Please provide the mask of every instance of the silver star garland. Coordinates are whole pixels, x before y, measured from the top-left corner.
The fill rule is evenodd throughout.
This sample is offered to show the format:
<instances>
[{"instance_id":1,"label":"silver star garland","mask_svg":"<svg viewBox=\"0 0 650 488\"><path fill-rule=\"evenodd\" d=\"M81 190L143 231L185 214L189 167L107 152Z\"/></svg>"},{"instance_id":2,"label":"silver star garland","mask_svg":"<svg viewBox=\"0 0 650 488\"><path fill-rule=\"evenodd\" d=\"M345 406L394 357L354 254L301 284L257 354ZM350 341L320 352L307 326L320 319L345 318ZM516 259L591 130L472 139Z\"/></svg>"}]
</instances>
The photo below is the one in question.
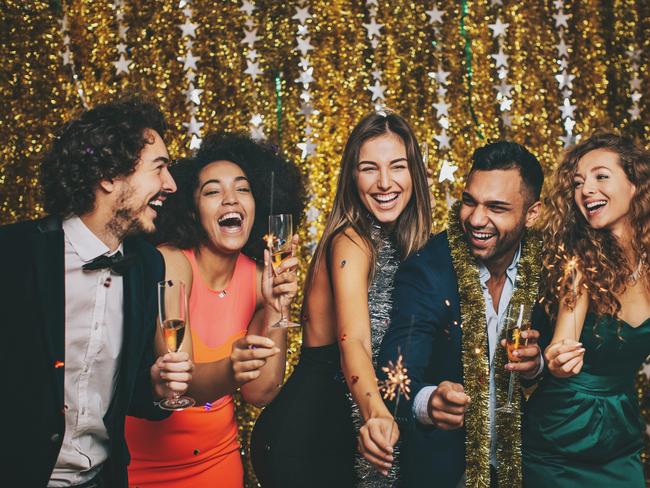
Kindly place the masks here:
<instances>
[{"instance_id":1,"label":"silver star garland","mask_svg":"<svg viewBox=\"0 0 650 488\"><path fill-rule=\"evenodd\" d=\"M198 24L192 23L192 18L193 12L191 6L191 0L180 0L178 7L182 11L184 18L184 23L177 26L182 31L181 38L184 43L185 51L184 55L177 58L183 65L187 86L185 90L185 105L190 117L189 122L183 122L182 125L187 129L187 133L190 137L190 150L194 150L199 148L202 141L202 129L205 124L197 118L198 109L201 102L201 96L204 90L198 88L195 84L198 69L196 64L201 58L193 55L192 50Z\"/></svg>"},{"instance_id":2,"label":"silver star garland","mask_svg":"<svg viewBox=\"0 0 650 488\"><path fill-rule=\"evenodd\" d=\"M89 107L86 98L84 90L76 70L73 53L70 48L69 23L69 19L67 14L64 9L62 17L58 21L60 28L60 33L64 48L60 53L64 69L68 66L78 96L84 109L88 110Z\"/></svg>"},{"instance_id":3,"label":"silver star garland","mask_svg":"<svg viewBox=\"0 0 650 488\"><path fill-rule=\"evenodd\" d=\"M388 87L382 84L383 71L378 67L376 57L376 49L379 44L382 35L381 31L383 24L377 23L377 13L378 5L377 0L366 0L366 4L369 22L362 24L366 30L369 41L372 48L371 63L373 83L366 86L366 90L370 91L371 95L371 102L373 102L375 111L382 111L385 107L385 91Z\"/></svg>"},{"instance_id":4,"label":"silver star garland","mask_svg":"<svg viewBox=\"0 0 650 488\"><path fill-rule=\"evenodd\" d=\"M513 99L511 93L513 86L508 83L509 66L508 61L509 56L503 52L506 45L506 36L509 23L505 23L501 21L500 14L504 7L500 8L497 14L495 23L487 25L492 32L492 38L497 38L498 52L489 56L494 59L497 82L499 83L492 86L496 92L496 100L501 113L501 117L504 127L511 128L512 124L510 112L512 108Z\"/></svg>"},{"instance_id":5,"label":"silver star garland","mask_svg":"<svg viewBox=\"0 0 650 488\"><path fill-rule=\"evenodd\" d=\"M130 71L130 67L133 62L127 58L128 54L127 37L127 32L129 28L124 21L124 0L114 0L112 7L115 12L115 16L118 32L118 43L116 47L118 59L112 63L114 66L116 71L115 76L128 75Z\"/></svg>"},{"instance_id":6,"label":"silver star garland","mask_svg":"<svg viewBox=\"0 0 650 488\"><path fill-rule=\"evenodd\" d=\"M629 92L630 92L631 106L627 111L630 116L630 121L641 120L641 110L639 102L640 102L642 95L641 85L642 81L639 76L640 72L641 50L632 48L627 51L626 53L629 60L632 77L629 82L630 87Z\"/></svg>"},{"instance_id":7,"label":"silver star garland","mask_svg":"<svg viewBox=\"0 0 650 488\"><path fill-rule=\"evenodd\" d=\"M243 31L244 36L241 42L244 47L244 52L246 60L246 68L243 72L251 77L253 84L262 73L260 66L261 61L260 56L255 48L255 44L260 38L257 33L259 28L253 12L257 9L254 0L243 0L239 10L243 12L245 16ZM264 129L264 119L262 114L255 112L251 117L249 124L250 137L255 140L260 141L268 139Z\"/></svg>"},{"instance_id":8,"label":"silver star garland","mask_svg":"<svg viewBox=\"0 0 650 488\"><path fill-rule=\"evenodd\" d=\"M314 72L309 53L313 49L309 33L310 24L306 22L313 17L309 10L309 6L305 0L299 0L292 18L298 22L296 30L296 49L299 55L299 76L293 81L301 86L299 114L304 117L304 134L297 146L301 153L301 157L303 161L314 155L317 149L316 134L311 125L312 117L318 115L319 111L313 107L313 97L310 86L315 81L313 76ZM306 245L310 251L316 247L318 231L316 224L321 214L319 208L315 206L316 198L310 190L309 202L311 202L306 213L306 219L308 226L308 241Z\"/></svg>"},{"instance_id":9,"label":"silver star garland","mask_svg":"<svg viewBox=\"0 0 650 488\"><path fill-rule=\"evenodd\" d=\"M449 114L449 109L450 105L446 100L447 89L446 87L450 82L448 79L451 73L443 69L443 57L441 41L442 37L441 32L441 26L443 23L443 18L446 12L438 8L436 2L433 2L431 10L425 11L429 18L428 22L431 26L434 36L434 44L439 62L437 71L427 73L436 87L437 98L437 102L432 104L438 124L440 127L440 132L435 134L433 137L437 143L439 153L441 153L440 160L441 164L438 176L438 182L442 183L446 181L455 182L454 172L459 168L449 160L450 144L450 138L446 131L450 127Z\"/></svg>"},{"instance_id":10,"label":"silver star garland","mask_svg":"<svg viewBox=\"0 0 650 488\"><path fill-rule=\"evenodd\" d=\"M570 73L569 66L569 57L568 50L564 35L566 30L568 30L568 21L569 16L564 11L564 7L563 0L554 0L554 6L557 12L553 15L555 26L558 32L558 43L556 46L558 53L557 61L559 68L559 72L555 75L562 98L562 102L559 108L564 130L564 134L561 138L564 148L576 142L580 139L572 133L575 126L575 114L576 106L571 102L573 83L575 76Z\"/></svg>"}]
</instances>

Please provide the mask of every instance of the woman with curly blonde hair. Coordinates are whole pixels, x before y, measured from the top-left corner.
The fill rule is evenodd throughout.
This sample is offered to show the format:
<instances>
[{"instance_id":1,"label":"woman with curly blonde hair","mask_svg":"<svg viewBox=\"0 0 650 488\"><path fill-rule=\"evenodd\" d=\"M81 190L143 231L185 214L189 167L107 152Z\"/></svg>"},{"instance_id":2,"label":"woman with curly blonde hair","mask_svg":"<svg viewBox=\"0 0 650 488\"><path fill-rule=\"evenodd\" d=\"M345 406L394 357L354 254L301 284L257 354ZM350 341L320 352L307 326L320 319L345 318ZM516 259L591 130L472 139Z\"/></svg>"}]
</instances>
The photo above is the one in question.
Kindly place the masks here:
<instances>
[{"instance_id":1,"label":"woman with curly blonde hair","mask_svg":"<svg viewBox=\"0 0 650 488\"><path fill-rule=\"evenodd\" d=\"M650 249L650 153L628 138L609 133L598 133L567 151L555 174L555 181L546 203L544 266L547 272L544 296L547 310L555 325L551 342L544 354L550 372L528 403L523 429L524 482L526 487L562 487L591 486L628 488L645 486L641 458L643 427L634 386L637 371L650 352L650 274L648 270L648 253Z\"/></svg>"}]
</instances>

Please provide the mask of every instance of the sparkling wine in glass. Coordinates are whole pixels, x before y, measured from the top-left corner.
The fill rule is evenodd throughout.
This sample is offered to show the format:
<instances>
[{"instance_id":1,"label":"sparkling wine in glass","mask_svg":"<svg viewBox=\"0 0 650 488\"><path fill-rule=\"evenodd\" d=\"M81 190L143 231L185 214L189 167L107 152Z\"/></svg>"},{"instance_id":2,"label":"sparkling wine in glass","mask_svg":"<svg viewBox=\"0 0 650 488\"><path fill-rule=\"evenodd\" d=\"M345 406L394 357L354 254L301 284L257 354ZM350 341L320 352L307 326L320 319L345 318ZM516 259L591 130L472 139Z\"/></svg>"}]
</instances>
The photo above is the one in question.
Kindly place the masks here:
<instances>
[{"instance_id":1,"label":"sparkling wine in glass","mask_svg":"<svg viewBox=\"0 0 650 488\"><path fill-rule=\"evenodd\" d=\"M159 319L165 344L169 352L178 352L182 344L184 338L187 319L187 296L184 282L177 280L166 280L158 283L158 295ZM182 410L186 408L194 406L195 402L192 398L174 393L172 398L162 400L159 404L160 408L166 410Z\"/></svg>"},{"instance_id":2,"label":"sparkling wine in glass","mask_svg":"<svg viewBox=\"0 0 650 488\"><path fill-rule=\"evenodd\" d=\"M521 337L521 333L530 328L531 309L529 305L523 303L518 306L510 305L506 312L506 322L504 326L506 327L506 351L510 362L518 362L522 359L513 354L520 348L527 345L527 341ZM515 413L515 407L512 401L514 386L514 379L516 372L511 371L509 381L507 400L506 404L496 409L497 412L510 413Z\"/></svg>"},{"instance_id":3,"label":"sparkling wine in glass","mask_svg":"<svg viewBox=\"0 0 650 488\"><path fill-rule=\"evenodd\" d=\"M270 235L269 245L272 258L272 263L274 271L281 264L284 259L291 256L292 250L293 227L291 214L278 214L269 216L269 237ZM275 328L280 328L295 327L301 325L296 323L289 321L287 317L288 311L288 304L285 304L282 296L280 297L281 309L281 319L270 327Z\"/></svg>"}]
</instances>

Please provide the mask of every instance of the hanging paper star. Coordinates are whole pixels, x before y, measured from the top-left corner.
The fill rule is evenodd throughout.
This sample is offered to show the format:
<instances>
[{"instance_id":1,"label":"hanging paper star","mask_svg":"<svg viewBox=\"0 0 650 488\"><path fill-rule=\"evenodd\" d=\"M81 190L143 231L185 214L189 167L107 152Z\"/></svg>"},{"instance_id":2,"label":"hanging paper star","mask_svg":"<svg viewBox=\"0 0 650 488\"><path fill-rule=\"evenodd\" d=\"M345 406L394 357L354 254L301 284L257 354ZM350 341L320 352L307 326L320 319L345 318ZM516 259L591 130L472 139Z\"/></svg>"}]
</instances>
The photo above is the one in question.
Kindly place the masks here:
<instances>
[{"instance_id":1,"label":"hanging paper star","mask_svg":"<svg viewBox=\"0 0 650 488\"><path fill-rule=\"evenodd\" d=\"M192 54L191 50L188 50L185 55L185 56L181 58L183 60L184 64L184 70L186 71L190 69L192 69L196 70L197 68L196 62L200 60L201 58Z\"/></svg>"},{"instance_id":2,"label":"hanging paper star","mask_svg":"<svg viewBox=\"0 0 650 488\"><path fill-rule=\"evenodd\" d=\"M641 89L641 80L638 76L638 73L634 73L633 77L630 81L630 89L635 91Z\"/></svg>"},{"instance_id":3,"label":"hanging paper star","mask_svg":"<svg viewBox=\"0 0 650 488\"><path fill-rule=\"evenodd\" d=\"M559 85L559 89L561 89L566 86L567 88L572 89L572 82L576 75L572 75L567 72L568 71L563 71L561 74L555 75L556 80L557 80Z\"/></svg>"},{"instance_id":4,"label":"hanging paper star","mask_svg":"<svg viewBox=\"0 0 650 488\"><path fill-rule=\"evenodd\" d=\"M69 48L70 47L66 46L66 50L61 53L61 56L63 60L63 65L73 65L72 58L72 53Z\"/></svg>"},{"instance_id":5,"label":"hanging paper star","mask_svg":"<svg viewBox=\"0 0 650 488\"><path fill-rule=\"evenodd\" d=\"M247 16L251 16L253 12L256 8L254 4L249 0L243 0L242 4L239 9L240 11L244 12Z\"/></svg>"},{"instance_id":6,"label":"hanging paper star","mask_svg":"<svg viewBox=\"0 0 650 488\"><path fill-rule=\"evenodd\" d=\"M642 96L642 94L637 91L636 91L631 94L631 99L633 103L638 103L640 100Z\"/></svg>"},{"instance_id":7,"label":"hanging paper star","mask_svg":"<svg viewBox=\"0 0 650 488\"><path fill-rule=\"evenodd\" d=\"M443 116L447 116L448 118L448 109L450 105L442 100L437 103L432 104L432 105L436 110L436 117L439 118Z\"/></svg>"},{"instance_id":8,"label":"hanging paper star","mask_svg":"<svg viewBox=\"0 0 650 488\"><path fill-rule=\"evenodd\" d=\"M263 123L263 119L262 115L258 114L254 114L251 118L250 123L254 126L259 126Z\"/></svg>"},{"instance_id":9,"label":"hanging paper star","mask_svg":"<svg viewBox=\"0 0 650 488\"><path fill-rule=\"evenodd\" d=\"M444 71L440 66L437 71L434 73L430 73L428 74L438 82L436 83L443 84L447 84L449 83L447 79L450 74L450 72Z\"/></svg>"},{"instance_id":10,"label":"hanging paper star","mask_svg":"<svg viewBox=\"0 0 650 488\"><path fill-rule=\"evenodd\" d=\"M250 134L252 139L258 141L267 139L266 138L266 133L265 135L264 130L261 126L259 127L251 127L250 130Z\"/></svg>"},{"instance_id":11,"label":"hanging paper star","mask_svg":"<svg viewBox=\"0 0 650 488\"><path fill-rule=\"evenodd\" d=\"M640 118L640 109L636 104L626 111L630 114L630 120L634 121L635 120L639 120Z\"/></svg>"},{"instance_id":12,"label":"hanging paper star","mask_svg":"<svg viewBox=\"0 0 650 488\"><path fill-rule=\"evenodd\" d=\"M300 76L295 80L293 80L297 83L302 83L304 88L307 88L309 84L313 82L314 81L313 74L313 67L309 67L307 70L303 71L300 72Z\"/></svg>"},{"instance_id":13,"label":"hanging paper star","mask_svg":"<svg viewBox=\"0 0 650 488\"><path fill-rule=\"evenodd\" d=\"M509 55L506 55L503 51L503 49L501 45L497 54L494 54L490 55L495 61L495 65L497 68L501 66L507 67L508 65L508 61Z\"/></svg>"},{"instance_id":14,"label":"hanging paper star","mask_svg":"<svg viewBox=\"0 0 650 488\"><path fill-rule=\"evenodd\" d=\"M118 45L117 43L117 48L118 54L126 54L127 45L125 43L121 42Z\"/></svg>"},{"instance_id":15,"label":"hanging paper star","mask_svg":"<svg viewBox=\"0 0 650 488\"><path fill-rule=\"evenodd\" d=\"M434 139L439 142L438 143L439 149L443 149L445 148L450 149L450 139L447 134L445 129L443 128L442 132L439 134L434 135Z\"/></svg>"},{"instance_id":16,"label":"hanging paper star","mask_svg":"<svg viewBox=\"0 0 650 488\"><path fill-rule=\"evenodd\" d=\"M504 81L499 85L494 85L494 89L498 92L497 97L497 98L502 97L510 97L511 95L511 91L513 87L513 85L508 84Z\"/></svg>"},{"instance_id":17,"label":"hanging paper star","mask_svg":"<svg viewBox=\"0 0 650 488\"><path fill-rule=\"evenodd\" d=\"M505 37L508 26L509 28L509 23L503 23L498 16L494 24L488 24L488 26L493 32L491 37L496 38L503 35Z\"/></svg>"},{"instance_id":18,"label":"hanging paper star","mask_svg":"<svg viewBox=\"0 0 650 488\"><path fill-rule=\"evenodd\" d=\"M198 24L192 23L190 19L186 18L184 24L179 24L178 27L182 30L182 34L181 37L196 37L196 32L195 32L198 26Z\"/></svg>"},{"instance_id":19,"label":"hanging paper star","mask_svg":"<svg viewBox=\"0 0 650 488\"><path fill-rule=\"evenodd\" d=\"M305 118L309 118L312 114L317 114L317 112L310 103L302 102L299 110L298 113L302 114Z\"/></svg>"},{"instance_id":20,"label":"hanging paper star","mask_svg":"<svg viewBox=\"0 0 650 488\"><path fill-rule=\"evenodd\" d=\"M199 123L193 115L192 115L189 123L183 122L182 125L187 128L187 132L189 136L189 134L194 134L199 137L201 136L200 132L202 127L204 126L204 123L200 122Z\"/></svg>"},{"instance_id":21,"label":"hanging paper star","mask_svg":"<svg viewBox=\"0 0 650 488\"><path fill-rule=\"evenodd\" d=\"M313 155L317 146L311 140L307 139L306 138L305 142L298 143L297 146L302 152L301 154L301 158L304 159L308 156Z\"/></svg>"},{"instance_id":22,"label":"hanging paper star","mask_svg":"<svg viewBox=\"0 0 650 488\"><path fill-rule=\"evenodd\" d=\"M250 49L246 55L246 57L252 61L255 61L259 55L258 56L257 50L253 49Z\"/></svg>"},{"instance_id":23,"label":"hanging paper star","mask_svg":"<svg viewBox=\"0 0 650 488\"><path fill-rule=\"evenodd\" d=\"M558 51L558 57L568 57L568 48L563 38L561 38L559 42L556 46L556 48Z\"/></svg>"},{"instance_id":24,"label":"hanging paper star","mask_svg":"<svg viewBox=\"0 0 650 488\"><path fill-rule=\"evenodd\" d=\"M553 16L555 20L555 27L558 28L562 26L568 29L568 22L567 24L568 15L566 15L562 9L558 13L554 14L553 15Z\"/></svg>"},{"instance_id":25,"label":"hanging paper star","mask_svg":"<svg viewBox=\"0 0 650 488\"><path fill-rule=\"evenodd\" d=\"M385 99L384 92L387 87L388 86L382 85L380 84L379 80L376 80L374 85L371 85L367 87L367 91L368 89L372 94L371 102L377 99Z\"/></svg>"},{"instance_id":26,"label":"hanging paper star","mask_svg":"<svg viewBox=\"0 0 650 488\"><path fill-rule=\"evenodd\" d=\"M455 178L454 174L458 167L445 160L442 165L439 175L439 183L446 181L454 182Z\"/></svg>"},{"instance_id":27,"label":"hanging paper star","mask_svg":"<svg viewBox=\"0 0 650 488\"><path fill-rule=\"evenodd\" d=\"M199 106L200 102L200 97L204 90L195 88L192 82L190 82L189 86L185 93L186 97L186 103L193 103Z\"/></svg>"},{"instance_id":28,"label":"hanging paper star","mask_svg":"<svg viewBox=\"0 0 650 488\"><path fill-rule=\"evenodd\" d=\"M504 125L505 126L510 128L512 125L512 119L510 114L506 111L505 111L501 113L501 118Z\"/></svg>"},{"instance_id":29,"label":"hanging paper star","mask_svg":"<svg viewBox=\"0 0 650 488\"><path fill-rule=\"evenodd\" d=\"M123 24L119 24L118 27L118 35L120 39L126 39L126 35L128 30L129 30L129 27Z\"/></svg>"},{"instance_id":30,"label":"hanging paper star","mask_svg":"<svg viewBox=\"0 0 650 488\"><path fill-rule=\"evenodd\" d=\"M439 10L435 4L432 9L425 12L429 17L429 21L427 21L431 24L437 23L441 23L443 22L442 17L444 15L444 11Z\"/></svg>"},{"instance_id":31,"label":"hanging paper star","mask_svg":"<svg viewBox=\"0 0 650 488\"><path fill-rule=\"evenodd\" d=\"M259 67L259 62L253 62L249 60L246 60L247 66L246 70L244 72L252 77L253 80L257 80L256 79L261 73L261 71Z\"/></svg>"},{"instance_id":32,"label":"hanging paper star","mask_svg":"<svg viewBox=\"0 0 650 488\"><path fill-rule=\"evenodd\" d=\"M297 19L301 24L305 24L306 20L310 18L311 18L311 14L309 12L309 7L303 7L295 6L296 12L292 19Z\"/></svg>"},{"instance_id":33,"label":"hanging paper star","mask_svg":"<svg viewBox=\"0 0 650 488\"><path fill-rule=\"evenodd\" d=\"M131 62L125 58L124 54L121 54L118 61L114 62L113 63L116 69L116 75L120 75L122 73L128 74L129 73L129 69Z\"/></svg>"},{"instance_id":34,"label":"hanging paper star","mask_svg":"<svg viewBox=\"0 0 650 488\"><path fill-rule=\"evenodd\" d=\"M202 140L201 138L196 136L197 135L192 135L190 142L190 147L189 145L190 150L192 150L200 148L200 147Z\"/></svg>"},{"instance_id":35,"label":"hanging paper star","mask_svg":"<svg viewBox=\"0 0 650 488\"><path fill-rule=\"evenodd\" d=\"M572 132L574 127L575 127L576 122L572 119L570 118L566 118L564 121L564 126L565 130L567 133L571 133Z\"/></svg>"},{"instance_id":36,"label":"hanging paper star","mask_svg":"<svg viewBox=\"0 0 650 488\"><path fill-rule=\"evenodd\" d=\"M297 40L298 46L298 50L302 53L300 54L304 57L308 52L309 51L314 49L312 45L310 43L310 37L306 37L302 38L298 38Z\"/></svg>"},{"instance_id":37,"label":"hanging paper star","mask_svg":"<svg viewBox=\"0 0 650 488\"><path fill-rule=\"evenodd\" d=\"M384 26L381 24L377 23L374 17L372 17L370 23L365 24L364 22L363 26L366 28L368 37L370 39L374 37L381 37L380 29Z\"/></svg>"},{"instance_id":38,"label":"hanging paper star","mask_svg":"<svg viewBox=\"0 0 650 488\"><path fill-rule=\"evenodd\" d=\"M250 47L252 48L255 43L259 40L259 36L257 34L258 28L253 28L255 29L248 30L244 30L244 34L245 36L243 40L242 39L241 44L246 44Z\"/></svg>"},{"instance_id":39,"label":"hanging paper star","mask_svg":"<svg viewBox=\"0 0 650 488\"><path fill-rule=\"evenodd\" d=\"M560 107L560 109L562 113L562 118L573 117L576 109L576 105L572 105L570 100L569 98L565 98L563 103Z\"/></svg>"}]
</instances>

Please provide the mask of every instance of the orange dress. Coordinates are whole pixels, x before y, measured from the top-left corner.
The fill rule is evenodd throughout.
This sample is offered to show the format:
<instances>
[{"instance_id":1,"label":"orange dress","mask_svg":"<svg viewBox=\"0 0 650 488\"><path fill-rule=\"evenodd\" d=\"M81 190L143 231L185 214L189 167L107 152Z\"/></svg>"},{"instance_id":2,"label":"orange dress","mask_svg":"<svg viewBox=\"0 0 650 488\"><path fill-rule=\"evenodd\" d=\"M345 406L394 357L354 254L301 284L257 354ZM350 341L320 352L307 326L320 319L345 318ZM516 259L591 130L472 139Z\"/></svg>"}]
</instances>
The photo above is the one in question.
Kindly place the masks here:
<instances>
[{"instance_id":1,"label":"orange dress","mask_svg":"<svg viewBox=\"0 0 650 488\"><path fill-rule=\"evenodd\" d=\"M174 413L165 420L156 422L130 417L126 418L126 438L131 457L129 468L129 486L165 488L200 487L243 488L243 470L237 437L237 427L232 396L227 395L208 404ZM209 289L201 277L193 251L183 251L191 264L193 272L193 283L189 300L189 312L194 359L195 363L216 361L229 356L233 342L246 334L248 325L255 311L256 297L256 264L242 253L238 258L232 279L225 293Z\"/></svg>"}]
</instances>

